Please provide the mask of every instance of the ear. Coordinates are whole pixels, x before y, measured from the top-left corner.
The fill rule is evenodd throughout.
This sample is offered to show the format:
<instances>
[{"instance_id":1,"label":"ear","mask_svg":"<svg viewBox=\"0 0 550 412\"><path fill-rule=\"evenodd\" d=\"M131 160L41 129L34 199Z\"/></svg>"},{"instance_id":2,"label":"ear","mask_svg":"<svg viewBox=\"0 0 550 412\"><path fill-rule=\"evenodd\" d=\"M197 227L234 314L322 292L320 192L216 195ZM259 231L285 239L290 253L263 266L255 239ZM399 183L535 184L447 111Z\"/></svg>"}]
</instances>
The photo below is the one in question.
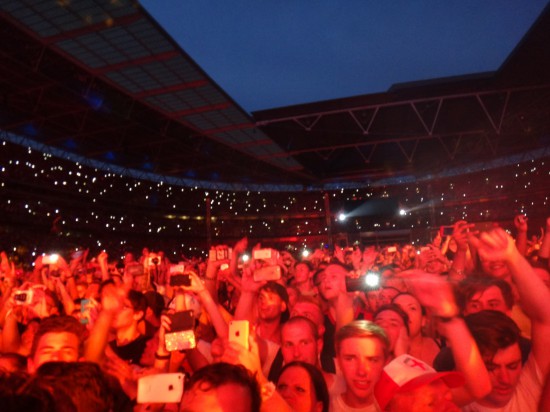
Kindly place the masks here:
<instances>
[{"instance_id":1,"label":"ear","mask_svg":"<svg viewBox=\"0 0 550 412\"><path fill-rule=\"evenodd\" d=\"M317 341L317 350L319 355L321 354L323 347L323 339L319 338Z\"/></svg>"},{"instance_id":2,"label":"ear","mask_svg":"<svg viewBox=\"0 0 550 412\"><path fill-rule=\"evenodd\" d=\"M133 316L134 320L136 320L138 322L144 318L145 312L143 311L136 311Z\"/></svg>"},{"instance_id":3,"label":"ear","mask_svg":"<svg viewBox=\"0 0 550 412\"><path fill-rule=\"evenodd\" d=\"M286 301L285 303L282 299L281 301L281 312L285 312L287 310L287 306Z\"/></svg>"}]
</instances>

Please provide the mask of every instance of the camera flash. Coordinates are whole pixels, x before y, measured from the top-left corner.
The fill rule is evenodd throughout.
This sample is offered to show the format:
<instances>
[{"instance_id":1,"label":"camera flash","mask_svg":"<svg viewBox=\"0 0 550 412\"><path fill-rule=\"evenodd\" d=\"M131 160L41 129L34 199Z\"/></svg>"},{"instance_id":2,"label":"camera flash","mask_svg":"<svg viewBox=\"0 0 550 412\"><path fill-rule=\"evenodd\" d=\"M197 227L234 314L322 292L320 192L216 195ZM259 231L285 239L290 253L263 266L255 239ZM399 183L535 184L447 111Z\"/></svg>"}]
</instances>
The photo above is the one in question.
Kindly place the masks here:
<instances>
[{"instance_id":1,"label":"camera flash","mask_svg":"<svg viewBox=\"0 0 550 412\"><path fill-rule=\"evenodd\" d=\"M367 273L367 274L365 277L365 283L370 287L376 287L379 285L380 279L378 274L372 273Z\"/></svg>"}]
</instances>

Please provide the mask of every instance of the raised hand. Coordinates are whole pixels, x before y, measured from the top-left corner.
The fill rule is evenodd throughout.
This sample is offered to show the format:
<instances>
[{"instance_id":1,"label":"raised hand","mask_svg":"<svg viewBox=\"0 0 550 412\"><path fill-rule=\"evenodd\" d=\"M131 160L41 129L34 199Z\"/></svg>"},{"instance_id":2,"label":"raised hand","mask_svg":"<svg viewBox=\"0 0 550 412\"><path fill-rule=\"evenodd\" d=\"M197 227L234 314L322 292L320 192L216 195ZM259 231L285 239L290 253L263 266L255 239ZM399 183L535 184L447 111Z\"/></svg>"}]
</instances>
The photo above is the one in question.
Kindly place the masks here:
<instances>
[{"instance_id":1,"label":"raised hand","mask_svg":"<svg viewBox=\"0 0 550 412\"><path fill-rule=\"evenodd\" d=\"M524 215L516 215L514 219L514 224L518 232L527 232L528 228L528 223L527 225L528 218Z\"/></svg>"},{"instance_id":2,"label":"raised hand","mask_svg":"<svg viewBox=\"0 0 550 412\"><path fill-rule=\"evenodd\" d=\"M484 232L477 238L472 238L471 241L475 246L479 254L483 259L490 260L501 260L508 261L514 257L518 252L513 239L501 228L496 228L488 232Z\"/></svg>"}]
</instances>

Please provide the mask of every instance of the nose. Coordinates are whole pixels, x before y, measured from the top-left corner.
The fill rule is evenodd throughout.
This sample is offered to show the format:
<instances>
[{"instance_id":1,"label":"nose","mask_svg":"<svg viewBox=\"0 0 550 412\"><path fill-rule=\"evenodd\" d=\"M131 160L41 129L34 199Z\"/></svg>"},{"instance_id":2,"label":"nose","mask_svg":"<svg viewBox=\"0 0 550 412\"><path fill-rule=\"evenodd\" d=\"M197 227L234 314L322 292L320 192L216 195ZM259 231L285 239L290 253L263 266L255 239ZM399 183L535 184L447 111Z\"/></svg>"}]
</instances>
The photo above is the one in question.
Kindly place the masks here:
<instances>
[{"instance_id":1,"label":"nose","mask_svg":"<svg viewBox=\"0 0 550 412\"><path fill-rule=\"evenodd\" d=\"M369 361L364 360L363 361L359 361L357 367L357 375L360 376L367 376L370 369L368 362Z\"/></svg>"},{"instance_id":2,"label":"nose","mask_svg":"<svg viewBox=\"0 0 550 412\"><path fill-rule=\"evenodd\" d=\"M499 383L510 384L511 382L510 376L509 372L506 367L503 367L498 370L497 380L498 378Z\"/></svg>"},{"instance_id":3,"label":"nose","mask_svg":"<svg viewBox=\"0 0 550 412\"><path fill-rule=\"evenodd\" d=\"M297 346L295 346L293 355L295 360L297 360L301 358L301 351L299 347Z\"/></svg>"},{"instance_id":4,"label":"nose","mask_svg":"<svg viewBox=\"0 0 550 412\"><path fill-rule=\"evenodd\" d=\"M50 352L50 361L57 361L61 359L59 351L54 351Z\"/></svg>"}]
</instances>

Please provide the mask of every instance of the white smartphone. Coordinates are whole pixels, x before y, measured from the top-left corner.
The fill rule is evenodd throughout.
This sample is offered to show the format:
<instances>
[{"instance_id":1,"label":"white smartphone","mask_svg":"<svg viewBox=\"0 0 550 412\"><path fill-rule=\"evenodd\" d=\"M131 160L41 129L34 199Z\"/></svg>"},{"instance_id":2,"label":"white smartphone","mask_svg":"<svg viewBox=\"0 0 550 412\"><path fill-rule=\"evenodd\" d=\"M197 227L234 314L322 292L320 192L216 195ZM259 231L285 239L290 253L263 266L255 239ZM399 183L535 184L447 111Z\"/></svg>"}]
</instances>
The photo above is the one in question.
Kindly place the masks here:
<instances>
[{"instance_id":1,"label":"white smartphone","mask_svg":"<svg viewBox=\"0 0 550 412\"><path fill-rule=\"evenodd\" d=\"M184 388L184 373L163 373L144 376L138 379L137 404L150 403L179 403L182 397Z\"/></svg>"},{"instance_id":2,"label":"white smartphone","mask_svg":"<svg viewBox=\"0 0 550 412\"><path fill-rule=\"evenodd\" d=\"M229 324L229 342L235 342L239 344L247 349L249 348L249 322L246 320L232 320Z\"/></svg>"}]
</instances>

